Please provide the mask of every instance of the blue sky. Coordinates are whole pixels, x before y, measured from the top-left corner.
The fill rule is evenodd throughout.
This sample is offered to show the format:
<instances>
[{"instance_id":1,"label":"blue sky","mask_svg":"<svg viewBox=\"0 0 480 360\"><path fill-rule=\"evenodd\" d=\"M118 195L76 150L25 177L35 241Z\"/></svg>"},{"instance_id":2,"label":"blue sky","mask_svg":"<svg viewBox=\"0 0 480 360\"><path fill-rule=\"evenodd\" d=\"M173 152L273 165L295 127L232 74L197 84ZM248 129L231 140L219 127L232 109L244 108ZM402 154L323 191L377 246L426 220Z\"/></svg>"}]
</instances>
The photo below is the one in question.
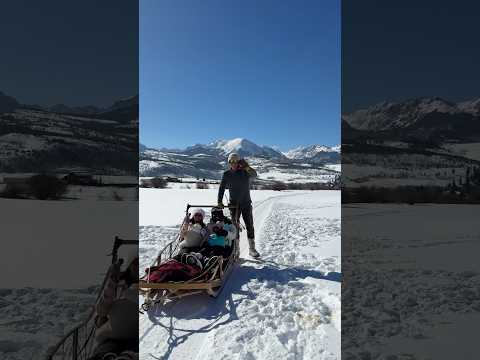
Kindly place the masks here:
<instances>
[{"instance_id":1,"label":"blue sky","mask_svg":"<svg viewBox=\"0 0 480 360\"><path fill-rule=\"evenodd\" d=\"M342 107L344 112L349 112L384 101L400 101L411 98L424 97L439 97L456 102L478 98L479 92L480 73L477 68L480 61L480 48L478 44L480 3L476 1L465 1L460 3L449 0L415 0L391 1L364 0L360 1L344 1L342 16L342 70Z\"/></svg>"},{"instance_id":2,"label":"blue sky","mask_svg":"<svg viewBox=\"0 0 480 360\"><path fill-rule=\"evenodd\" d=\"M220 138L225 139L243 137L262 145L276 146L284 150L300 145L319 144L334 145L340 142L340 0L282 1L160 0L141 0L140 6L140 141L147 146L158 147L181 148L198 143L207 143Z\"/></svg>"},{"instance_id":3,"label":"blue sky","mask_svg":"<svg viewBox=\"0 0 480 360\"><path fill-rule=\"evenodd\" d=\"M139 45L138 32L139 22L138 5L132 1L102 0L75 1L53 0L39 2L19 0L3 2L0 17L0 33L6 35L2 37L2 54L0 72L0 91L15 98L21 103L48 106L61 103L71 106L95 105L102 107L109 107L117 100L138 94L139 69L138 49Z\"/></svg>"}]
</instances>

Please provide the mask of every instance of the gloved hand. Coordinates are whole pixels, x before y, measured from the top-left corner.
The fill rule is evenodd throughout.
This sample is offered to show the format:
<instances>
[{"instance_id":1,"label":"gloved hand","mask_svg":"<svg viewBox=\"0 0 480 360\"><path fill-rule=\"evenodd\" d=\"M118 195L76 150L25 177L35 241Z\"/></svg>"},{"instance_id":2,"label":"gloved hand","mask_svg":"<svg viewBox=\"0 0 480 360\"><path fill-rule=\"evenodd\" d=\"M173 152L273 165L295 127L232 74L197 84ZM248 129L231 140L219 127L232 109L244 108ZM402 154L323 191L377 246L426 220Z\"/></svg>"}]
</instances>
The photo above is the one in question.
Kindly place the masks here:
<instances>
[{"instance_id":1,"label":"gloved hand","mask_svg":"<svg viewBox=\"0 0 480 360\"><path fill-rule=\"evenodd\" d=\"M223 203L224 202L219 202L217 206L218 208L223 209L225 207Z\"/></svg>"},{"instance_id":2,"label":"gloved hand","mask_svg":"<svg viewBox=\"0 0 480 360\"><path fill-rule=\"evenodd\" d=\"M249 166L246 160L244 159L240 159L238 163L241 168L244 169L249 167Z\"/></svg>"}]
</instances>

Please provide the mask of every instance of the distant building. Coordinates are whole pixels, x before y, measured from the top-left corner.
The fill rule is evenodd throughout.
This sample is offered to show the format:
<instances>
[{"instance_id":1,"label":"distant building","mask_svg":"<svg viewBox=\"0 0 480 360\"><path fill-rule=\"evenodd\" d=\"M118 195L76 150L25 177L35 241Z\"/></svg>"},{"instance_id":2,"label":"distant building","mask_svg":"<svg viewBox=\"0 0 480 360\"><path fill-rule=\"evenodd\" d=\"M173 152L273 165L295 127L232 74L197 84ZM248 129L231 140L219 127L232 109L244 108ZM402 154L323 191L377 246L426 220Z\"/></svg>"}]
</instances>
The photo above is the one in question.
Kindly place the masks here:
<instances>
[{"instance_id":1,"label":"distant building","mask_svg":"<svg viewBox=\"0 0 480 360\"><path fill-rule=\"evenodd\" d=\"M182 182L181 179L174 177L166 176L168 177L163 178L168 182L175 182L177 183Z\"/></svg>"},{"instance_id":2,"label":"distant building","mask_svg":"<svg viewBox=\"0 0 480 360\"><path fill-rule=\"evenodd\" d=\"M140 187L145 188L152 188L153 186L152 179L141 179L140 183Z\"/></svg>"},{"instance_id":3,"label":"distant building","mask_svg":"<svg viewBox=\"0 0 480 360\"><path fill-rule=\"evenodd\" d=\"M168 182L165 178L157 177L153 178L147 179L141 179L140 183L140 187L145 188L164 188L167 186Z\"/></svg>"},{"instance_id":4,"label":"distant building","mask_svg":"<svg viewBox=\"0 0 480 360\"><path fill-rule=\"evenodd\" d=\"M30 186L28 182L29 181L29 177L6 177L5 175L4 179L3 179L7 189L14 189L17 193L21 194L25 194L29 193L30 189Z\"/></svg>"},{"instance_id":5,"label":"distant building","mask_svg":"<svg viewBox=\"0 0 480 360\"><path fill-rule=\"evenodd\" d=\"M70 185L97 185L98 181L95 180L92 175L86 174L70 173L62 178Z\"/></svg>"}]
</instances>

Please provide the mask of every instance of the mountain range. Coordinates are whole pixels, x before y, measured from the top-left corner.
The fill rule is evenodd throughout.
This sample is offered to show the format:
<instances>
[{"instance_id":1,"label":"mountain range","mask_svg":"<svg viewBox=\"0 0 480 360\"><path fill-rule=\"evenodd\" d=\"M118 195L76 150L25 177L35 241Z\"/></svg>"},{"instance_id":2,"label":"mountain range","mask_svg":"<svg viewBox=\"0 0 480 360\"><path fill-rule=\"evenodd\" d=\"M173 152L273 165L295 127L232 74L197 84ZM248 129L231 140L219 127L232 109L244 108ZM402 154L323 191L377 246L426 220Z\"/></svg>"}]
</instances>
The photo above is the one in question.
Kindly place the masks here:
<instances>
[{"instance_id":1,"label":"mountain range","mask_svg":"<svg viewBox=\"0 0 480 360\"><path fill-rule=\"evenodd\" d=\"M106 108L100 109L93 106L77 107L70 107L63 105L44 107L38 105L22 104L12 97L0 92L0 172L64 172L73 170L100 174L125 175L136 175L138 170L138 95L118 101Z\"/></svg>"},{"instance_id":2,"label":"mountain range","mask_svg":"<svg viewBox=\"0 0 480 360\"><path fill-rule=\"evenodd\" d=\"M451 102L438 97L433 98L422 98L410 99L400 102L382 102L373 106L342 115L342 138L346 139L362 137L372 137L392 140L444 142L471 142L480 140L480 99L476 99L457 103Z\"/></svg>"},{"instance_id":3,"label":"mountain range","mask_svg":"<svg viewBox=\"0 0 480 360\"><path fill-rule=\"evenodd\" d=\"M305 181L310 176L311 181L327 179L338 173L330 166L340 164L340 146L331 147L316 145L299 147L289 151L281 152L272 147L258 145L247 139L238 138L227 140L218 140L208 144L197 144L182 150L178 149L152 149L140 144L140 176L159 176L166 175L182 177L196 177L214 179L220 178L227 165L226 161L228 154L235 152L244 157L262 174L264 179L271 178L268 180Z\"/></svg>"},{"instance_id":4,"label":"mountain range","mask_svg":"<svg viewBox=\"0 0 480 360\"><path fill-rule=\"evenodd\" d=\"M403 185L445 185L462 181L472 169L480 168L480 99L455 103L438 97L409 99L399 102L383 102L342 116L342 164L348 164L348 170L343 173L343 182L348 186L382 186L388 187Z\"/></svg>"}]
</instances>

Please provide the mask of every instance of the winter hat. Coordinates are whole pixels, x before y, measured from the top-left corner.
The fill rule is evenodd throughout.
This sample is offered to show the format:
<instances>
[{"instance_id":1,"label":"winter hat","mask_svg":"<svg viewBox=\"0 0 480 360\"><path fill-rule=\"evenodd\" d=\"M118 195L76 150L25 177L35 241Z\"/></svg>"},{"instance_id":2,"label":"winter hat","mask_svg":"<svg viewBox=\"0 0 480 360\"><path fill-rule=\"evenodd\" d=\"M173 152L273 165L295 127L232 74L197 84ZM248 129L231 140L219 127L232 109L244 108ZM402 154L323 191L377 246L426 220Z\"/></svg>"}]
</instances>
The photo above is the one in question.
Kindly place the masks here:
<instances>
[{"instance_id":1,"label":"winter hat","mask_svg":"<svg viewBox=\"0 0 480 360\"><path fill-rule=\"evenodd\" d=\"M224 216L223 210L222 209L217 207L213 207L211 210L211 219L214 221L223 220Z\"/></svg>"},{"instance_id":2,"label":"winter hat","mask_svg":"<svg viewBox=\"0 0 480 360\"><path fill-rule=\"evenodd\" d=\"M205 217L205 212L204 210L200 208L197 208L193 211L192 216L195 216L197 214L201 214L204 219Z\"/></svg>"},{"instance_id":3,"label":"winter hat","mask_svg":"<svg viewBox=\"0 0 480 360\"><path fill-rule=\"evenodd\" d=\"M236 153L230 153L228 157L228 161L229 163L234 162L238 162L240 159L239 155Z\"/></svg>"}]
</instances>

